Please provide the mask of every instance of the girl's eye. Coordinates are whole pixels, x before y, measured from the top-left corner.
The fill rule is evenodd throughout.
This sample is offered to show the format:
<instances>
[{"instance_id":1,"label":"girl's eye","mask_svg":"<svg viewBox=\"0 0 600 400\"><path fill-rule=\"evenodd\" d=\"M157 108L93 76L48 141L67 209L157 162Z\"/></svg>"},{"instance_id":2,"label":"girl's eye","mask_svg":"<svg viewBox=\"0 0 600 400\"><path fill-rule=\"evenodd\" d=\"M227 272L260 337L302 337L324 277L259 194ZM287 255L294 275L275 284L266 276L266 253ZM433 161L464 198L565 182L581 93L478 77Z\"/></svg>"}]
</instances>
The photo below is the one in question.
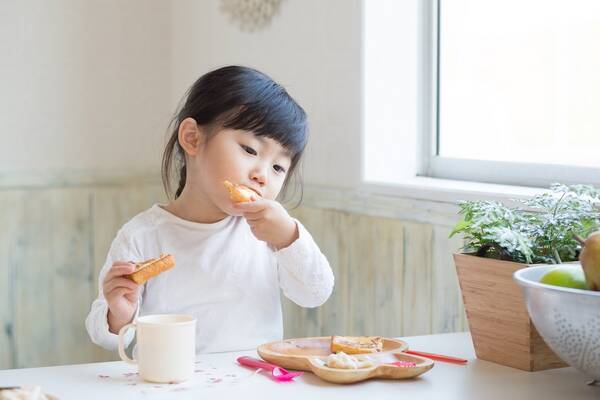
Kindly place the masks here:
<instances>
[{"instance_id":1,"label":"girl's eye","mask_svg":"<svg viewBox=\"0 0 600 400\"><path fill-rule=\"evenodd\" d=\"M274 165L273 167L276 172L280 173L284 173L285 171L285 169L279 165Z\"/></svg>"},{"instance_id":2,"label":"girl's eye","mask_svg":"<svg viewBox=\"0 0 600 400\"><path fill-rule=\"evenodd\" d=\"M240 146L249 154L253 155L257 155L257 152L253 149L250 147L243 145Z\"/></svg>"}]
</instances>

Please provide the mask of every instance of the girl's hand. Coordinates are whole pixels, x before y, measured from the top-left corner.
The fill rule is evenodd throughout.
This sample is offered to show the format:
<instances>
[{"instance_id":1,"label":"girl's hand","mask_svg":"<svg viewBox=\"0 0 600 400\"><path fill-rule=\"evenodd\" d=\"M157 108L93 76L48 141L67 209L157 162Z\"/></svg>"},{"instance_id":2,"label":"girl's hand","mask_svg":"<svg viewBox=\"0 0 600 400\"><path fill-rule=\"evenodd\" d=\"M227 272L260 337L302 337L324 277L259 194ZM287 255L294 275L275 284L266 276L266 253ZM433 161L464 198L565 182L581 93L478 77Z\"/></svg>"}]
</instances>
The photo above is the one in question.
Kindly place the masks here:
<instances>
[{"instance_id":1,"label":"girl's hand","mask_svg":"<svg viewBox=\"0 0 600 400\"><path fill-rule=\"evenodd\" d=\"M252 232L258 240L267 242L268 244L278 250L287 247L293 243L299 236L297 225L280 203L273 200L260 199L252 202L234 203L234 208L242 212L243 217L247 220Z\"/></svg>"},{"instance_id":2,"label":"girl's hand","mask_svg":"<svg viewBox=\"0 0 600 400\"><path fill-rule=\"evenodd\" d=\"M130 322L137 308L138 302L139 285L124 276L135 271L135 264L127 262L116 261L108 272L103 283L103 292L109 308L108 317L109 330L113 333L118 333L121 327Z\"/></svg>"}]
</instances>

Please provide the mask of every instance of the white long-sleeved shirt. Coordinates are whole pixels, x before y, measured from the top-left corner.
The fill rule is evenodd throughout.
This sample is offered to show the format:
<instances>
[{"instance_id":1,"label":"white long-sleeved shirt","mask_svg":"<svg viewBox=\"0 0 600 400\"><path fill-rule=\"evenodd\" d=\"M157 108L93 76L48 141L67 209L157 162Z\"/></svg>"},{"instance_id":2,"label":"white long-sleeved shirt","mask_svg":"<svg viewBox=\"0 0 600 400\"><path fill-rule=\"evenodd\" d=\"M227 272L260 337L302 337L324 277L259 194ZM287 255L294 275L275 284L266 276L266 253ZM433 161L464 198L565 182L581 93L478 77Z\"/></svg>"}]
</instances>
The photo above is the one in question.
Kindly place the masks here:
<instances>
[{"instance_id":1,"label":"white long-sleeved shirt","mask_svg":"<svg viewBox=\"0 0 600 400\"><path fill-rule=\"evenodd\" d=\"M196 336L196 353L202 353L251 349L262 343L282 339L283 325L280 292L302 307L315 307L324 303L332 292L334 279L330 266L309 233L297 220L299 238L286 248L274 252L266 243L255 238L244 218L230 216L214 224L196 223L179 218L157 204L137 215L120 229L110 248L106 261L99 275L99 293L86 320L86 328L93 342L109 350L117 349L118 336L109 331L107 319L108 305L103 294L102 283L114 261L138 261L157 257L162 253L173 254L176 266L148 281L141 288L136 317L151 314L191 314L197 319ZM125 338L128 346L134 336L130 330Z\"/></svg>"}]
</instances>

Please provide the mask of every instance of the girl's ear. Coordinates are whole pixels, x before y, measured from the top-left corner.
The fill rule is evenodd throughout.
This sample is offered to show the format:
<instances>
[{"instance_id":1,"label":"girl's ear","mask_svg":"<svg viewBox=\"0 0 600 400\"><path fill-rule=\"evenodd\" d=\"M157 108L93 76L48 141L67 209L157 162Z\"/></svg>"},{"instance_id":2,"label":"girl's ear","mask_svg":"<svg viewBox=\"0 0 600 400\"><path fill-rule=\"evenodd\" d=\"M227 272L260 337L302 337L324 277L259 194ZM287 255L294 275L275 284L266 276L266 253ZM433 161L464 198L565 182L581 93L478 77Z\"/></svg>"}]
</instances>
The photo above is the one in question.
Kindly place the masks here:
<instances>
[{"instance_id":1,"label":"girl's ear","mask_svg":"<svg viewBox=\"0 0 600 400\"><path fill-rule=\"evenodd\" d=\"M202 128L198 126L197 122L193 118L189 117L181 122L179 126L178 135L178 140L180 145L187 155L192 156L197 155L204 140Z\"/></svg>"}]
</instances>

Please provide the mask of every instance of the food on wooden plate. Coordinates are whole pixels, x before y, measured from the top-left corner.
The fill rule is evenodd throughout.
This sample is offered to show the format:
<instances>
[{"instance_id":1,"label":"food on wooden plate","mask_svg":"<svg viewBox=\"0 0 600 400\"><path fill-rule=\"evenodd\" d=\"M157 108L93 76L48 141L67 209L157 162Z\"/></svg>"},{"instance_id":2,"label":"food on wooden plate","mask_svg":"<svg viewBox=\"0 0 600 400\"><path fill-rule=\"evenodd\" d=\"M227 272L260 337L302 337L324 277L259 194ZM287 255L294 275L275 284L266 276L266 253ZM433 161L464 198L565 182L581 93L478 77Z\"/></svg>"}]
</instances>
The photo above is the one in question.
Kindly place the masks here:
<instances>
[{"instance_id":1,"label":"food on wooden plate","mask_svg":"<svg viewBox=\"0 0 600 400\"><path fill-rule=\"evenodd\" d=\"M345 352L347 354L358 354L379 352L383 350L383 341L382 337L376 336L361 336L357 337L339 336L332 336L331 345L331 353Z\"/></svg>"},{"instance_id":2,"label":"food on wooden plate","mask_svg":"<svg viewBox=\"0 0 600 400\"><path fill-rule=\"evenodd\" d=\"M225 187L229 190L229 196L232 201L237 203L244 202L250 202L258 199L259 195L251 189L243 185L239 184L234 184L227 180L223 182Z\"/></svg>"},{"instance_id":3,"label":"food on wooden plate","mask_svg":"<svg viewBox=\"0 0 600 400\"><path fill-rule=\"evenodd\" d=\"M345 353L342 351L336 354L330 354L327 358L325 364L328 368L347 369L357 369L366 368L374 366L373 362L368 356L362 355L352 356Z\"/></svg>"},{"instance_id":4,"label":"food on wooden plate","mask_svg":"<svg viewBox=\"0 0 600 400\"><path fill-rule=\"evenodd\" d=\"M135 262L136 270L132 273L126 276L138 284L143 284L149 279L160 274L161 273L174 267L175 265L173 256L169 254L161 254L159 258L155 258L136 263Z\"/></svg>"},{"instance_id":5,"label":"food on wooden plate","mask_svg":"<svg viewBox=\"0 0 600 400\"><path fill-rule=\"evenodd\" d=\"M25 386L21 387L7 387L9 388L0 387L0 400L55 400L56 398L52 396L42 393L40 386Z\"/></svg>"}]
</instances>

